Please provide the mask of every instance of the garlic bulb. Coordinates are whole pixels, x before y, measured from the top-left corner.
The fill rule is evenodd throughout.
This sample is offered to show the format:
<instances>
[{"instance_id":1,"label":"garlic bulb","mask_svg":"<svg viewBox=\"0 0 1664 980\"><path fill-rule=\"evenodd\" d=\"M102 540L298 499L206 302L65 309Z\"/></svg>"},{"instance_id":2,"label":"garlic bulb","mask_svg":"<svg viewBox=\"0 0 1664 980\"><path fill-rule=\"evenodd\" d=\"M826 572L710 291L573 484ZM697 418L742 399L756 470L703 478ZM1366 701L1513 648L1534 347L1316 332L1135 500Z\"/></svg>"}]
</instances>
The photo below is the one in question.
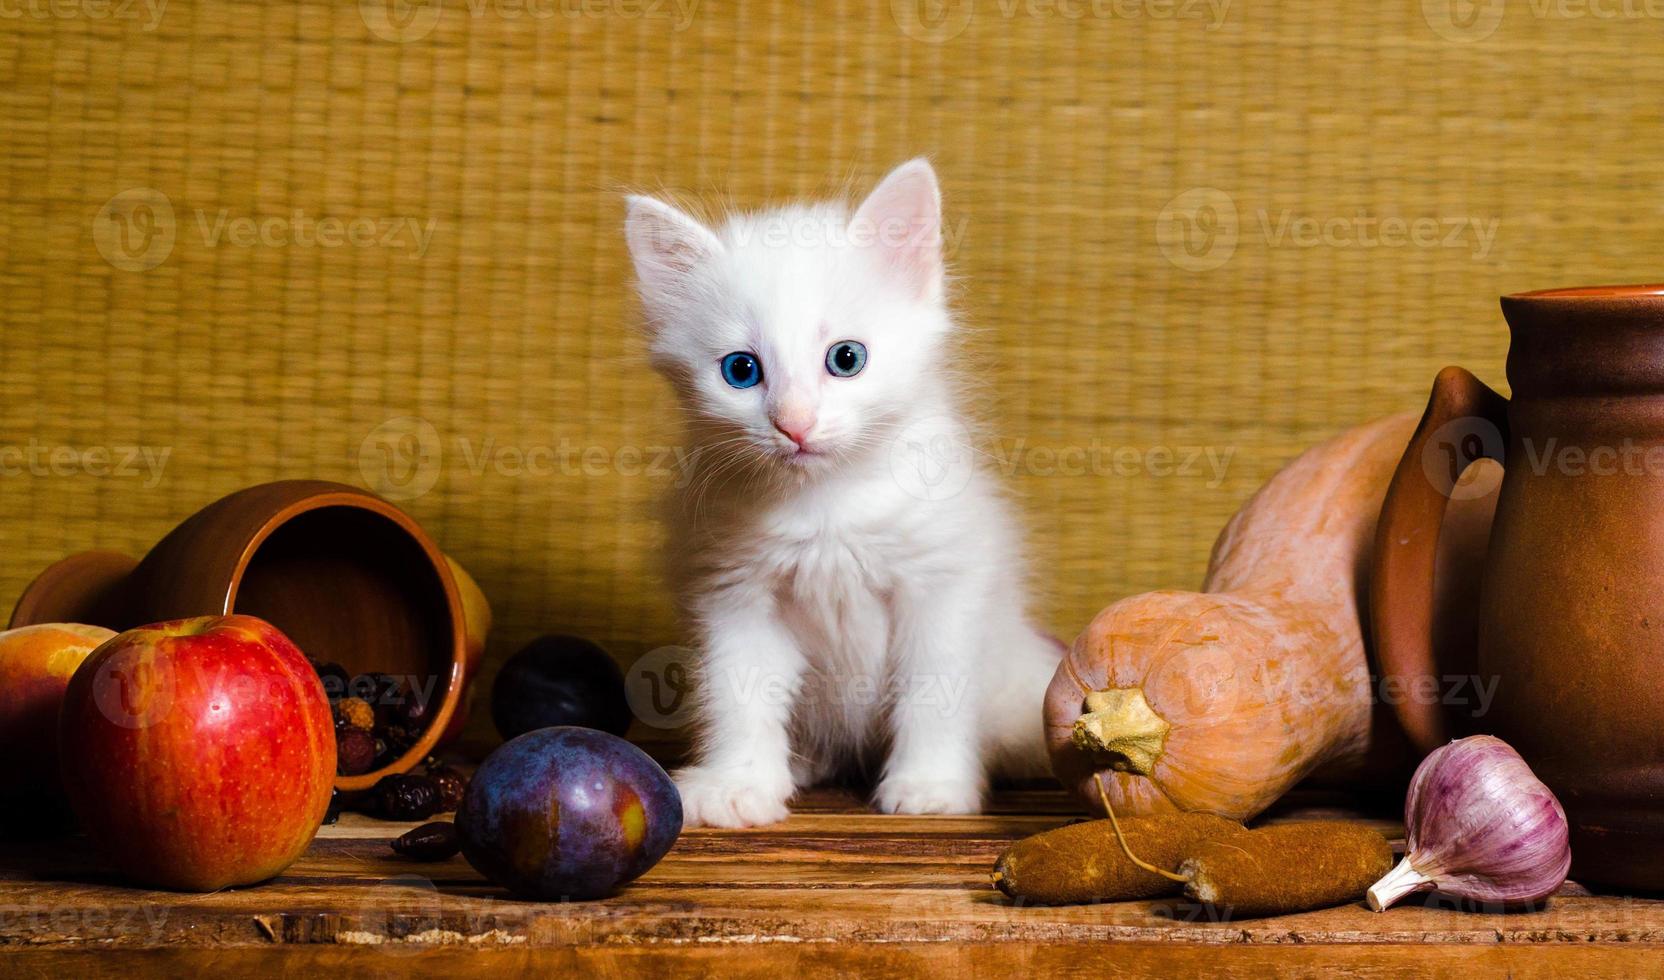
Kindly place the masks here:
<instances>
[{"instance_id":1,"label":"garlic bulb","mask_svg":"<svg viewBox=\"0 0 1664 980\"><path fill-rule=\"evenodd\" d=\"M1379 912L1411 893L1430 890L1465 899L1509 905L1528 904L1548 897L1564 882L1571 863L1567 819L1557 799L1510 746L1492 736L1474 736L1449 743L1428 755L1414 773L1406 802L1407 852L1403 860L1366 893L1369 907Z\"/></svg>"}]
</instances>

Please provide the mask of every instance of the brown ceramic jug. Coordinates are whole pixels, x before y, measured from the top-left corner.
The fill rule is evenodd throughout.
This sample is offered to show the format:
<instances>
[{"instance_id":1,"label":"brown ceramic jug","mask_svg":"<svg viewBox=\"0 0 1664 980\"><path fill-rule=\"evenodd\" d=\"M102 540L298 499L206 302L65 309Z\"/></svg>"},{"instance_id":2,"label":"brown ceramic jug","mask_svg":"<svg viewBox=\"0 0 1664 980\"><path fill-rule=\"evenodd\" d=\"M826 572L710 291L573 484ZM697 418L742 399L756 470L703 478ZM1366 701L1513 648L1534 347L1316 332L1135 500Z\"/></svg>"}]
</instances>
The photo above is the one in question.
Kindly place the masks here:
<instances>
[{"instance_id":1,"label":"brown ceramic jug","mask_svg":"<svg viewBox=\"0 0 1664 980\"><path fill-rule=\"evenodd\" d=\"M1506 365L1513 398L1506 400L1460 368L1446 368L1436 379L1427 409L1395 473L1378 524L1370 593L1375 647L1383 674L1382 691L1396 691L1395 709L1413 743L1424 753L1456 736L1485 731L1511 742L1560 799L1572 824L1573 878L1633 890L1664 890L1664 285L1564 289L1515 295L1500 301L1513 338ZM1481 588L1476 664L1434 664L1429 647L1434 550L1447 501L1473 491L1461 479L1466 466L1482 456L1503 462L1504 472ZM1471 669L1481 684L1495 682L1491 707L1476 717L1426 694L1450 690L1454 675Z\"/></svg>"}]
</instances>

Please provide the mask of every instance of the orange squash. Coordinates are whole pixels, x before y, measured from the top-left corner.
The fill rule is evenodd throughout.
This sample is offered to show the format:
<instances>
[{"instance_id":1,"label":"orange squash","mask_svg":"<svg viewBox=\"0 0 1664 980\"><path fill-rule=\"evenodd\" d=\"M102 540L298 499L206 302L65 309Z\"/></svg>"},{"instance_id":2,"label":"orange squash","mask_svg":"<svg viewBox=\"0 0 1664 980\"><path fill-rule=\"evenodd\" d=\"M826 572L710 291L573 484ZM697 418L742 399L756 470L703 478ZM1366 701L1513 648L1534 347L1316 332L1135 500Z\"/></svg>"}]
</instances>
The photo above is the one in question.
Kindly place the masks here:
<instances>
[{"instance_id":1,"label":"orange squash","mask_svg":"<svg viewBox=\"0 0 1664 980\"><path fill-rule=\"evenodd\" d=\"M1103 812L1093 778L1102 772L1118 815L1201 810L1234 819L1249 819L1315 771L1355 775L1396 744L1389 706L1379 705L1364 645L1363 599L1376 520L1388 484L1416 422L1405 414L1362 425L1303 453L1277 474L1229 521L1215 543L1202 592L1161 591L1125 598L1104 609L1077 639L1046 692L1045 726L1054 772L1093 812ZM1462 612L1475 608L1480 566L1493 510L1497 472L1472 474L1488 484L1453 502L1441 542L1438 580L1441 663L1462 662L1451 648L1471 647L1474 625Z\"/></svg>"}]
</instances>

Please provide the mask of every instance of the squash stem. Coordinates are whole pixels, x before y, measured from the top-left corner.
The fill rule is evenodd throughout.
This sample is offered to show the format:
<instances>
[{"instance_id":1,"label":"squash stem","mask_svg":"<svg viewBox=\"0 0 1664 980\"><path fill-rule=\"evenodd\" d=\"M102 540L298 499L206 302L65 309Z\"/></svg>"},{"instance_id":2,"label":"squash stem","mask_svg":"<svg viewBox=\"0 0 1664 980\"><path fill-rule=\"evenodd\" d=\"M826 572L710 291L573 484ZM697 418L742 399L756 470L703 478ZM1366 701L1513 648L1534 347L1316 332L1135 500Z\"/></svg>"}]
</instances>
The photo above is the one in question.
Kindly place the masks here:
<instances>
[{"instance_id":1,"label":"squash stem","mask_svg":"<svg viewBox=\"0 0 1664 980\"><path fill-rule=\"evenodd\" d=\"M1140 688L1120 688L1088 692L1084 704L1085 712L1073 723L1072 740L1075 745L1102 760L1113 770L1148 777L1161 754L1171 726L1152 709Z\"/></svg>"},{"instance_id":2,"label":"squash stem","mask_svg":"<svg viewBox=\"0 0 1664 980\"><path fill-rule=\"evenodd\" d=\"M1190 879L1184 876L1161 869L1139 858L1132 853L1121 829L1104 785L1102 774L1097 774L1094 779L1102 804L1109 819L1123 853L1132 864L1146 871L1179 883L1188 884Z\"/></svg>"}]
</instances>

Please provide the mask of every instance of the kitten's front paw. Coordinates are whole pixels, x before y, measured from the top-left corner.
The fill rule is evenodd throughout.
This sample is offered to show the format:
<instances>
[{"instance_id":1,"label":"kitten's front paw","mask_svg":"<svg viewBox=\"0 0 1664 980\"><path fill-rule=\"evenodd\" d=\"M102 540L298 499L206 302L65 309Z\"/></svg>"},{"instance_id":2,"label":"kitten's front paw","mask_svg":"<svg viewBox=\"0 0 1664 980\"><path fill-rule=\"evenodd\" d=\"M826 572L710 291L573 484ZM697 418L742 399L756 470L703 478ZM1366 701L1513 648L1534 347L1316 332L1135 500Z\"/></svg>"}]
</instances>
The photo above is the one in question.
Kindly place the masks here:
<instances>
[{"instance_id":1,"label":"kitten's front paw","mask_svg":"<svg viewBox=\"0 0 1664 980\"><path fill-rule=\"evenodd\" d=\"M975 814L981 811L981 791L974 782L897 776L885 778L875 792L874 804L881 812L897 814Z\"/></svg>"},{"instance_id":2,"label":"kitten's front paw","mask_svg":"<svg viewBox=\"0 0 1664 980\"><path fill-rule=\"evenodd\" d=\"M787 801L792 793L791 781L760 779L752 772L741 770L717 770L696 766L680 770L673 776L682 799L684 827L744 828L780 822L788 817Z\"/></svg>"}]
</instances>

